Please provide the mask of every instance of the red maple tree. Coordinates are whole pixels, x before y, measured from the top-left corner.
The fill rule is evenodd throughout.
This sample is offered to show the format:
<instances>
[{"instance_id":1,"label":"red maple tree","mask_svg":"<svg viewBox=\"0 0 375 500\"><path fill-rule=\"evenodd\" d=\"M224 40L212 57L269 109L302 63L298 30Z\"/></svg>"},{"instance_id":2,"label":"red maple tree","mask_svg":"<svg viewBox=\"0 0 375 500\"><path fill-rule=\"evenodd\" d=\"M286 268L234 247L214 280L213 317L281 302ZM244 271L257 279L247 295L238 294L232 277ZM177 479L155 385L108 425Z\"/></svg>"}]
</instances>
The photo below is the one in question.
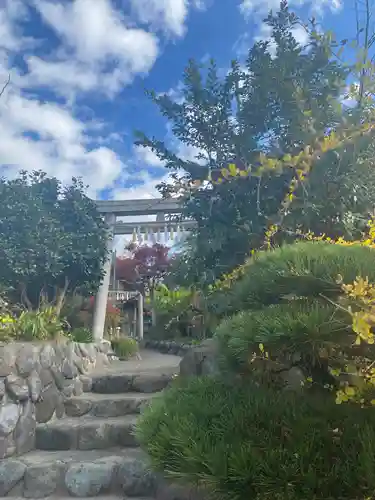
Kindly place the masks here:
<instances>
[{"instance_id":1,"label":"red maple tree","mask_svg":"<svg viewBox=\"0 0 375 500\"><path fill-rule=\"evenodd\" d=\"M172 259L169 254L170 247L157 243L151 246L145 245L137 245L133 244L128 246L127 249L131 254L127 257L120 257L116 258L116 279L125 281L127 290L152 291L157 283L161 281L168 271L172 263Z\"/></svg>"}]
</instances>

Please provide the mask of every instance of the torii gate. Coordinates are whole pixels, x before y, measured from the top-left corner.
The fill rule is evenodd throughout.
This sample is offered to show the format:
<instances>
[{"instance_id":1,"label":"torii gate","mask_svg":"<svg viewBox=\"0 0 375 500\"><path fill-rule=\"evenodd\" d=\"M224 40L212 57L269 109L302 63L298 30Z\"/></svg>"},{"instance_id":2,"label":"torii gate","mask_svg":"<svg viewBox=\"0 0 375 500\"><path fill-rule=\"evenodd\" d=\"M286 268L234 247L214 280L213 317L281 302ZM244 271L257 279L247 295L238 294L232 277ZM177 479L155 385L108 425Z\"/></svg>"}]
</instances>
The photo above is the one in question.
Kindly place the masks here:
<instances>
[{"instance_id":1,"label":"torii gate","mask_svg":"<svg viewBox=\"0 0 375 500\"><path fill-rule=\"evenodd\" d=\"M177 235L181 231L188 231L194 227L194 221L170 222L165 220L165 215L170 214L175 214L177 215L181 213L181 206L177 199L135 199L126 201L116 200L110 200L96 201L98 211L103 214L109 230L108 247L108 258L104 266L104 277L98 291L96 296L93 323L93 337L96 342L101 342L104 334L105 321L110 279L114 236L128 234L141 235L142 233L146 235L158 235L162 232L166 234L174 231ZM156 215L156 221L152 221L139 223L127 223L115 220L119 216L139 216L141 215ZM143 297L140 293L138 296L138 338L143 339Z\"/></svg>"}]
</instances>

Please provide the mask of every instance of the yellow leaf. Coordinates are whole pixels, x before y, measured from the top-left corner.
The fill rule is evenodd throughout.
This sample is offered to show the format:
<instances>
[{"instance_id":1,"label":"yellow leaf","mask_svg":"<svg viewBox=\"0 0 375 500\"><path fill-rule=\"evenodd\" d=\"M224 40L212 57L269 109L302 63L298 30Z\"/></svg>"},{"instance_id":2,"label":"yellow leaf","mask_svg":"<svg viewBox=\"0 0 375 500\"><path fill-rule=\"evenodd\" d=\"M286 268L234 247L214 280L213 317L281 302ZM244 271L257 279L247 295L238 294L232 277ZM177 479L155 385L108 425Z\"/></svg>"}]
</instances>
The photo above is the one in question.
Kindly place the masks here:
<instances>
[{"instance_id":1,"label":"yellow leaf","mask_svg":"<svg viewBox=\"0 0 375 500\"><path fill-rule=\"evenodd\" d=\"M261 351L263 354L264 350L264 346L261 342L259 345L260 352Z\"/></svg>"},{"instance_id":2,"label":"yellow leaf","mask_svg":"<svg viewBox=\"0 0 375 500\"><path fill-rule=\"evenodd\" d=\"M356 396L355 395L356 392L355 389L352 387L349 386L345 388L345 394L350 397Z\"/></svg>"},{"instance_id":3,"label":"yellow leaf","mask_svg":"<svg viewBox=\"0 0 375 500\"><path fill-rule=\"evenodd\" d=\"M370 402L371 405L374 406L375 406L375 399L372 399Z\"/></svg>"},{"instance_id":4,"label":"yellow leaf","mask_svg":"<svg viewBox=\"0 0 375 500\"><path fill-rule=\"evenodd\" d=\"M237 175L237 169L235 164L233 163L232 163L228 165L228 170L231 176L234 177Z\"/></svg>"}]
</instances>

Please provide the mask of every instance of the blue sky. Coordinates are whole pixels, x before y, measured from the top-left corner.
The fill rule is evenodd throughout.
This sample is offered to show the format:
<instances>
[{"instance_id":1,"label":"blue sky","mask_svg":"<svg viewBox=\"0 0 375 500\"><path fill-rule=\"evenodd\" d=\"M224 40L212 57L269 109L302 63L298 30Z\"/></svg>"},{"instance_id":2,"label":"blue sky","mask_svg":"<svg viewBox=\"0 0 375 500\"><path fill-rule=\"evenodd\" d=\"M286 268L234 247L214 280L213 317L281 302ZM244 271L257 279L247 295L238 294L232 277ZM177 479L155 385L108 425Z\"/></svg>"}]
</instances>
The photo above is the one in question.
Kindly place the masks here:
<instances>
[{"instance_id":1,"label":"blue sky","mask_svg":"<svg viewBox=\"0 0 375 500\"><path fill-rule=\"evenodd\" d=\"M268 37L261 20L270 8L277 8L278 0L0 0L0 81L6 81L9 72L12 80L0 100L0 166L2 175L13 176L21 169L41 169L65 182L73 175L82 176L89 185L91 197L125 199L158 196L154 186L166 175L163 166L150 151L137 149L133 145L133 131L137 129L167 140L171 147L187 158L197 153L170 138L166 124L144 94L144 88L154 89L158 92L169 92L178 98L179 80L189 57L201 60L212 56L225 71L233 57L240 56L258 39ZM319 0L311 1L295 0L289 3L305 19L313 13L319 18L324 28L333 30L341 38L354 35L354 0ZM295 37L303 41L303 32L296 30Z\"/></svg>"}]
</instances>

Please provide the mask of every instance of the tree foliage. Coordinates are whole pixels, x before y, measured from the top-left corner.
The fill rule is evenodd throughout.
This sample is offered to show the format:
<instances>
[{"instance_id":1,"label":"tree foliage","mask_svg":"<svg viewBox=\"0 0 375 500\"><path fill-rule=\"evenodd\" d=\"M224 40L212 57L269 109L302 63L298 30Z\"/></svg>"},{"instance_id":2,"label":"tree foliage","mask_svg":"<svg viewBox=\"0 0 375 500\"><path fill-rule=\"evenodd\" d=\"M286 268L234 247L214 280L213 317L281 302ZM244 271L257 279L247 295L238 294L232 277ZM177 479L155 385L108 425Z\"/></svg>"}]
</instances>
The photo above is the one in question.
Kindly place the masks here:
<instances>
[{"instance_id":1,"label":"tree foliage","mask_svg":"<svg viewBox=\"0 0 375 500\"><path fill-rule=\"evenodd\" d=\"M65 294L78 289L83 293L95 292L102 278L102 269L106 256L107 231L105 223L96 209L95 203L84 194L84 186L80 180L73 178L70 185L64 186L55 178L39 171L31 173L22 172L16 179L0 179L0 196L1 200L0 213L0 281L12 290L15 300L21 299L30 308L37 307L42 294L48 301L55 301L60 310Z\"/></svg>"},{"instance_id":2,"label":"tree foliage","mask_svg":"<svg viewBox=\"0 0 375 500\"><path fill-rule=\"evenodd\" d=\"M151 246L146 245L131 245L127 248L130 253L130 257L118 257L115 264L116 268L116 278L124 282L132 289L147 291L154 289L156 284L160 282L167 273L171 265L172 260L169 255L169 247L157 243Z\"/></svg>"},{"instance_id":3,"label":"tree foliage","mask_svg":"<svg viewBox=\"0 0 375 500\"><path fill-rule=\"evenodd\" d=\"M177 104L168 96L149 92L150 97L169 121L175 137L183 143L200 151L195 161L187 161L173 153L162 141L139 134L137 143L152 149L170 170L185 174L171 185L162 185L161 190L166 197L173 191L183 191L185 196L185 215L197 220L197 229L189 259L184 259L185 272L196 281L210 281L243 261L251 249L261 247L267 227L277 215L295 173L290 167L269 169L258 175L249 175L228 181L216 182L222 168L233 162L241 171L251 166L252 171L257 170L260 154L266 154L269 159L278 160L286 155L296 155L308 145L314 146L328 131L359 120L357 114L341 105L351 67L343 64L333 54L338 44L331 35L319 36L314 23L307 27L307 40L304 46L297 44L292 31L300 22L283 1L278 12L268 16L265 22L271 29L272 41L258 41L250 50L244 67L234 60L227 75L222 79L213 60L207 68L190 60L184 74L183 101ZM285 225L284 239L297 230L311 230L317 233L324 231L334 237L350 234L357 235L374 202L374 187L369 174L373 161L368 153L373 146L373 136L365 136L339 146L315 158L308 180L296 190L294 202Z\"/></svg>"}]
</instances>

